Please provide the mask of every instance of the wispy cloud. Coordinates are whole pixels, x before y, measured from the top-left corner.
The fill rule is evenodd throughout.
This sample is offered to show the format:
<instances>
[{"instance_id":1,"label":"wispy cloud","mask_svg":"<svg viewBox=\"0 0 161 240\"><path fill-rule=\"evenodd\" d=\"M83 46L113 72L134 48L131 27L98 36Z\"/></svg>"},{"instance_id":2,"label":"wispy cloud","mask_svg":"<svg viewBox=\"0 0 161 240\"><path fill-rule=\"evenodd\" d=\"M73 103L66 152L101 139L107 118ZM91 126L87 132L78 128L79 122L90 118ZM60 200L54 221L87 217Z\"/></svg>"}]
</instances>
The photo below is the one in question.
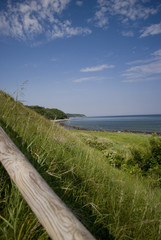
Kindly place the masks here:
<instances>
[{"instance_id":1,"label":"wispy cloud","mask_svg":"<svg viewBox=\"0 0 161 240\"><path fill-rule=\"evenodd\" d=\"M132 31L123 31L122 34L123 36L128 37L133 37L134 36L134 32Z\"/></svg>"},{"instance_id":2,"label":"wispy cloud","mask_svg":"<svg viewBox=\"0 0 161 240\"><path fill-rule=\"evenodd\" d=\"M135 21L138 19L145 19L152 15L156 14L158 12L158 8L155 8L149 7L146 1L134 0L97 0L97 10L95 14L95 18L96 24L98 27L107 27L109 22L109 16L114 16L118 15L122 22L124 23L130 21Z\"/></svg>"},{"instance_id":3,"label":"wispy cloud","mask_svg":"<svg viewBox=\"0 0 161 240\"><path fill-rule=\"evenodd\" d=\"M79 83L89 81L98 81L106 79L104 77L92 76L90 77L85 77L76 79L72 82Z\"/></svg>"},{"instance_id":4,"label":"wispy cloud","mask_svg":"<svg viewBox=\"0 0 161 240\"><path fill-rule=\"evenodd\" d=\"M77 1L76 2L77 7L78 6L82 6L83 5L83 1L79 0Z\"/></svg>"},{"instance_id":5,"label":"wispy cloud","mask_svg":"<svg viewBox=\"0 0 161 240\"><path fill-rule=\"evenodd\" d=\"M158 24L154 24L150 26L145 28L146 29L141 30L142 34L141 33L140 38L142 38L152 35L161 34L161 22Z\"/></svg>"},{"instance_id":6,"label":"wispy cloud","mask_svg":"<svg viewBox=\"0 0 161 240\"><path fill-rule=\"evenodd\" d=\"M114 65L110 65L105 64L101 65L92 67L83 68L79 71L84 72L90 72L101 71L105 69L108 69L116 67Z\"/></svg>"},{"instance_id":7,"label":"wispy cloud","mask_svg":"<svg viewBox=\"0 0 161 240\"><path fill-rule=\"evenodd\" d=\"M16 1L6 1L6 10L0 12L0 33L6 36L10 36L17 39L22 40L31 40L39 36L45 35L48 40L51 40L57 38L69 37L77 35L83 35L90 34L91 30L87 28L79 27L73 27L71 21L67 20L62 20L60 16L62 12L66 9L71 0L38 0L40 1L32 0L24 0L26 1L14 3Z\"/></svg>"},{"instance_id":8,"label":"wispy cloud","mask_svg":"<svg viewBox=\"0 0 161 240\"><path fill-rule=\"evenodd\" d=\"M56 62L57 60L57 59L53 57L54 58L51 58L52 63L53 62Z\"/></svg>"},{"instance_id":9,"label":"wispy cloud","mask_svg":"<svg viewBox=\"0 0 161 240\"><path fill-rule=\"evenodd\" d=\"M161 79L161 49L159 49L151 54L151 58L150 56L149 59L141 60L137 60L133 62L132 62L128 64L135 65L135 66L128 68L122 75L124 78L123 82L130 82L149 81Z\"/></svg>"},{"instance_id":10,"label":"wispy cloud","mask_svg":"<svg viewBox=\"0 0 161 240\"><path fill-rule=\"evenodd\" d=\"M152 53L152 55L157 57L161 57L161 49L158 50Z\"/></svg>"},{"instance_id":11,"label":"wispy cloud","mask_svg":"<svg viewBox=\"0 0 161 240\"><path fill-rule=\"evenodd\" d=\"M60 22L57 21L57 23L53 24L52 30L48 31L48 35L50 39L62 38L67 37L67 38L78 35L87 35L91 33L92 32L91 30L87 28L77 27L72 27L72 23L68 20L67 20L63 22L58 21Z\"/></svg>"}]
</instances>

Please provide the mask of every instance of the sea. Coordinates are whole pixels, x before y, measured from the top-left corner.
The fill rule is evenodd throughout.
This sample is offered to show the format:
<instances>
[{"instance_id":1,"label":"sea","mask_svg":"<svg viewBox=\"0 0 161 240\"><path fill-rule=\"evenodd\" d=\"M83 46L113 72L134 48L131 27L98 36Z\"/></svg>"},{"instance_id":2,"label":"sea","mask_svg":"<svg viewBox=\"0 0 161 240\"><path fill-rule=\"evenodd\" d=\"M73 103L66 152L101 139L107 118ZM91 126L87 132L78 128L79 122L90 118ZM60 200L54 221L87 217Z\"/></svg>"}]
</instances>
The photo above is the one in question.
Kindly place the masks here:
<instances>
[{"instance_id":1,"label":"sea","mask_svg":"<svg viewBox=\"0 0 161 240\"><path fill-rule=\"evenodd\" d=\"M161 134L161 114L156 114L158 115L133 115L113 116L96 116L90 117L72 118L68 120L63 122L63 125L71 129L95 130L98 131L120 131L131 132L152 133L157 133Z\"/></svg>"}]
</instances>

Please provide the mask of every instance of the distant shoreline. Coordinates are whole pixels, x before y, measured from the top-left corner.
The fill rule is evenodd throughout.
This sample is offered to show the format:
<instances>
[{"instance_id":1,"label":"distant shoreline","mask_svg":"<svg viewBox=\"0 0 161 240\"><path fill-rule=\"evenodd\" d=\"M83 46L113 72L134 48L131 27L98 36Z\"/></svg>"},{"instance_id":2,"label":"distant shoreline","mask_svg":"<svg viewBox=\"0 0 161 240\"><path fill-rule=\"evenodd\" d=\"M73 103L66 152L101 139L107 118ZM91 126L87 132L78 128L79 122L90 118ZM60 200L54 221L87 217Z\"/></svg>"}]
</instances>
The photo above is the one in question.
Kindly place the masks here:
<instances>
[{"instance_id":1,"label":"distant shoreline","mask_svg":"<svg viewBox=\"0 0 161 240\"><path fill-rule=\"evenodd\" d=\"M56 123L63 122L68 120L70 119L57 119L55 120L51 120L51 121Z\"/></svg>"},{"instance_id":2,"label":"distant shoreline","mask_svg":"<svg viewBox=\"0 0 161 240\"><path fill-rule=\"evenodd\" d=\"M107 132L122 133L129 133L144 134L150 134L148 135L157 134L159 136L161 136L161 133L159 132L155 132L141 131L127 130L129 129L123 130L107 130L97 129L99 130L93 129L81 128L77 126L67 125L63 124L63 122L65 122L60 120L59 122L61 126L62 126L67 129L72 130L88 131L97 132ZM68 120L70 119L65 119Z\"/></svg>"},{"instance_id":3,"label":"distant shoreline","mask_svg":"<svg viewBox=\"0 0 161 240\"><path fill-rule=\"evenodd\" d=\"M90 131L111 132L125 132L125 133L129 132L134 133L151 134L156 133L157 135L161 135L161 115L142 115L138 116L135 115L131 116L124 116L110 117L106 116L81 118L75 119L70 119L66 122L59 121L61 122L59 123L65 127L65 128L70 129L74 129Z\"/></svg>"}]
</instances>

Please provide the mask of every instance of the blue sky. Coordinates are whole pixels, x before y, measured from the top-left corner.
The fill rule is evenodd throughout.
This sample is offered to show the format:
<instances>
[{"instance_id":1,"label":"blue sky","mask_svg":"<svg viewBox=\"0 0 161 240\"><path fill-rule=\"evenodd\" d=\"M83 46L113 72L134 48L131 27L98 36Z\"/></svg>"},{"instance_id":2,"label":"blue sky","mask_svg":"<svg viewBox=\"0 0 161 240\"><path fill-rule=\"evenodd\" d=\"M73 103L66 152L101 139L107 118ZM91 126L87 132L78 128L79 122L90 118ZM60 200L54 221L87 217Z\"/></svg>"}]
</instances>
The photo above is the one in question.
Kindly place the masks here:
<instances>
[{"instance_id":1,"label":"blue sky","mask_svg":"<svg viewBox=\"0 0 161 240\"><path fill-rule=\"evenodd\" d=\"M100 115L149 114L161 114L161 0L154 0L70 0L0 0L0 88L13 95L17 91L20 100L29 105L38 105L51 108L57 108L69 113L82 113L89 116Z\"/></svg>"}]
</instances>

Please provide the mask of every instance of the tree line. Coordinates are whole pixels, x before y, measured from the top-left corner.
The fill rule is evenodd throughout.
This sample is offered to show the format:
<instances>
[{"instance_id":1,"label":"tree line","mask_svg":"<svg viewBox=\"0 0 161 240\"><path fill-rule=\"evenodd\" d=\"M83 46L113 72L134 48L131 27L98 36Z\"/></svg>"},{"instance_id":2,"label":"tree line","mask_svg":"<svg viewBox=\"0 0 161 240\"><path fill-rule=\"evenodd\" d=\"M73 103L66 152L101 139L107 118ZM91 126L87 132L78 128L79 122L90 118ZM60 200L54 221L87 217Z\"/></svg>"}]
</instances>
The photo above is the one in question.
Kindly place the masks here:
<instances>
[{"instance_id":1,"label":"tree line","mask_svg":"<svg viewBox=\"0 0 161 240\"><path fill-rule=\"evenodd\" d=\"M29 108L33 110L42 115L48 119L53 120L59 119L63 119L68 118L66 113L65 113L62 111L58 109L52 108L47 108L39 106L26 106Z\"/></svg>"}]
</instances>

